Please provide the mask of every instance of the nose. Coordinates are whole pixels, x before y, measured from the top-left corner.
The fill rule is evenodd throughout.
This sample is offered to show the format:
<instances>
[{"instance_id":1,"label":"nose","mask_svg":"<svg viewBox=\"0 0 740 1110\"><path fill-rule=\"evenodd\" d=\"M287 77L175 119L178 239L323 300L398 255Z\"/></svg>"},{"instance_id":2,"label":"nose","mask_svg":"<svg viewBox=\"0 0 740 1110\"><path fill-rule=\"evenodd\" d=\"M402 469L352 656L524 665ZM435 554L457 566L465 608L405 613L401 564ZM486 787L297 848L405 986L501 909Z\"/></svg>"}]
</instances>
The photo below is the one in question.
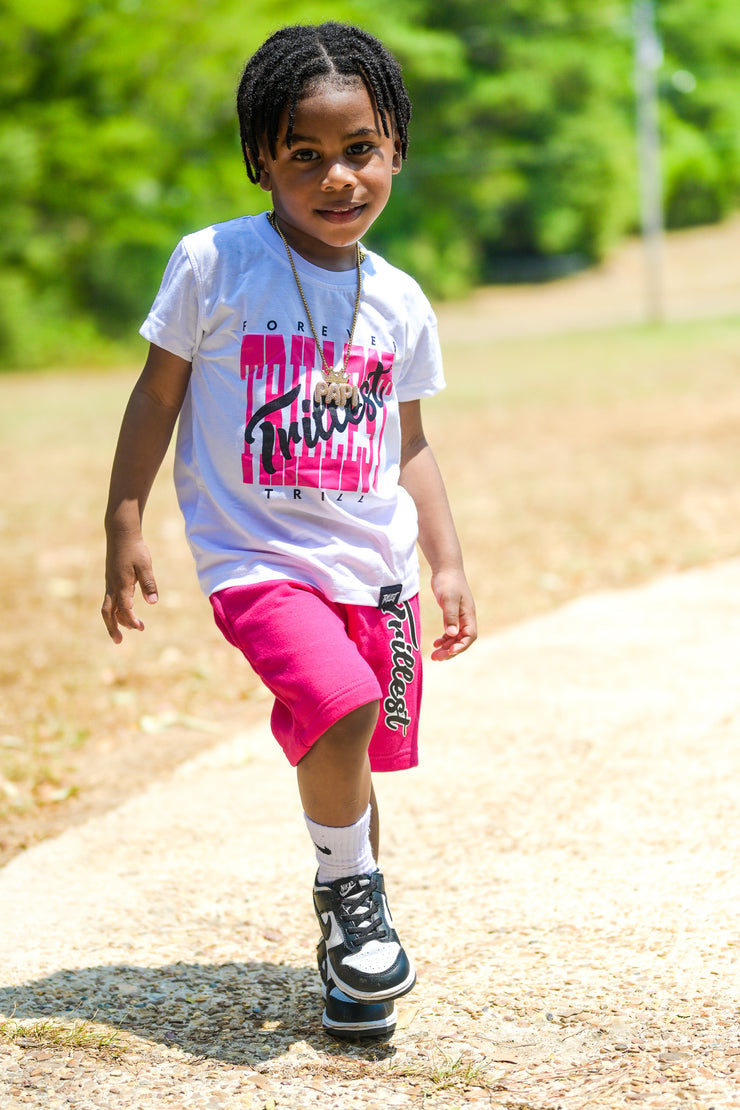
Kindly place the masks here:
<instances>
[{"instance_id":1,"label":"nose","mask_svg":"<svg viewBox=\"0 0 740 1110\"><path fill-rule=\"evenodd\" d=\"M344 159L337 158L327 166L322 183L322 188L329 190L337 190L354 186L356 179L353 169Z\"/></svg>"}]
</instances>

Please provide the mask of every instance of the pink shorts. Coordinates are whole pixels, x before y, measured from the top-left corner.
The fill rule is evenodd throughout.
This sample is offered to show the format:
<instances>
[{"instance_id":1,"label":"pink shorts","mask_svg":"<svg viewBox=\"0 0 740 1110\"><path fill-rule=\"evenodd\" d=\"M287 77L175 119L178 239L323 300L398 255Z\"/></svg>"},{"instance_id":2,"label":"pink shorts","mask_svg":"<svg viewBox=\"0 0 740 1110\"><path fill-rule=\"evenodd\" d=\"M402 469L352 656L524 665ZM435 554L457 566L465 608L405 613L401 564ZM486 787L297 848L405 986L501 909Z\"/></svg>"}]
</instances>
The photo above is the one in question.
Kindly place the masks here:
<instances>
[{"instance_id":1,"label":"pink shorts","mask_svg":"<svg viewBox=\"0 0 740 1110\"><path fill-rule=\"evenodd\" d=\"M419 641L419 595L406 602L388 602L384 608L334 603L312 587L291 581L272 581L258 584L229 587L210 596L216 622L228 641L240 650L275 698L270 727L294 767L319 737L342 717L369 702L380 701L379 718L368 751L373 772L410 768L418 764L418 724L422 685L422 665Z\"/></svg>"}]
</instances>

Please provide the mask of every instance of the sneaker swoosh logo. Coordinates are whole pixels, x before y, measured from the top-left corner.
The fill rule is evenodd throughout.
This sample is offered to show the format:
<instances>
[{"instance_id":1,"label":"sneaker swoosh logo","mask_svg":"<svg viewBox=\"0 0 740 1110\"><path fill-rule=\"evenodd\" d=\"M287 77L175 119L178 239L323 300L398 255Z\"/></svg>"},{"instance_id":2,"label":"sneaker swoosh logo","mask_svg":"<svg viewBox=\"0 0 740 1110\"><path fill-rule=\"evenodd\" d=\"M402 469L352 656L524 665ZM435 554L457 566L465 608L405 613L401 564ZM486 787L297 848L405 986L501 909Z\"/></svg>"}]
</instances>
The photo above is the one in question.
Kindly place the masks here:
<instances>
[{"instance_id":1,"label":"sneaker swoosh logo","mask_svg":"<svg viewBox=\"0 0 740 1110\"><path fill-rule=\"evenodd\" d=\"M327 856L332 854L331 849L315 844L318 851Z\"/></svg>"},{"instance_id":2,"label":"sneaker swoosh logo","mask_svg":"<svg viewBox=\"0 0 740 1110\"><path fill-rule=\"evenodd\" d=\"M322 932L324 933L327 949L332 948L344 943L344 935L341 928L338 924L334 915L331 911L321 913Z\"/></svg>"}]
</instances>

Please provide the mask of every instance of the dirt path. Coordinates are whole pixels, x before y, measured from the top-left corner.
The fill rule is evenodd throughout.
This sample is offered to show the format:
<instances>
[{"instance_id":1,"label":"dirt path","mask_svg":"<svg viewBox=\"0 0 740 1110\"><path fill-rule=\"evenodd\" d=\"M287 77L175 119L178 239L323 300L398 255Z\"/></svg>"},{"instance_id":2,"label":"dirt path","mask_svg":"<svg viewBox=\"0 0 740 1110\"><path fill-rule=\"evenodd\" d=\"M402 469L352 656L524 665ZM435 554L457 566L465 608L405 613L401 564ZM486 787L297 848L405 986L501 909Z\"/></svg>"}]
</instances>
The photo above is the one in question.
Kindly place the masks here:
<instances>
[{"instance_id":1,"label":"dirt path","mask_svg":"<svg viewBox=\"0 0 740 1110\"><path fill-rule=\"evenodd\" d=\"M384 865L398 927L418 963L419 985L400 1005L399 1029L390 1044L371 1049L328 1042L319 1031L320 1000L313 964L312 867L289 770L282 764L263 726L203 754L119 807L28 851L1 871L0 1014L7 1016L0 1045L0 1106L16 1108L242 1108L486 1106L539 1110L629 1106L711 1108L740 1107L739 971L740 839L740 686L736 672L740 637L740 560L625 592L592 596L491 637L453 665L428 668L423 767L377 783L384 820Z\"/></svg>"}]
</instances>

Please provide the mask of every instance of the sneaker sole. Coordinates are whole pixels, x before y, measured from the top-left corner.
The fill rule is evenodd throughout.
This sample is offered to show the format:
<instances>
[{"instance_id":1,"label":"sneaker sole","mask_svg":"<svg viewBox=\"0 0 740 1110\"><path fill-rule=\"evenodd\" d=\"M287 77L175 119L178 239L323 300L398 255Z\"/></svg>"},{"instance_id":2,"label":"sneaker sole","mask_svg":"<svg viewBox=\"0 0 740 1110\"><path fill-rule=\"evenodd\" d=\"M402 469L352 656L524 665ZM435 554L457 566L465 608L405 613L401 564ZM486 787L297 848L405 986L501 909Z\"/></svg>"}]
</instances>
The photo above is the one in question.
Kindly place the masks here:
<instances>
[{"instance_id":1,"label":"sneaker sole","mask_svg":"<svg viewBox=\"0 0 740 1110\"><path fill-rule=\"evenodd\" d=\"M389 1039L394 1033L397 1022L397 1012L393 1002L383 1002L365 1003L352 999L337 988L333 981L322 941L319 948L318 959L321 983L321 993L326 1005L322 1017L322 1026L328 1034L338 1039L356 1040L365 1039ZM368 1018L367 1013L368 1007L387 1011L379 1017ZM342 995L341 999L335 996L335 992ZM336 1016L344 1010L343 1017ZM330 1009L334 1011L333 1015L329 1013Z\"/></svg>"},{"instance_id":2,"label":"sneaker sole","mask_svg":"<svg viewBox=\"0 0 740 1110\"><path fill-rule=\"evenodd\" d=\"M366 1022L355 1023L345 1022L335 1022L327 1016L325 1009L322 1016L322 1026L330 1035L338 1039L375 1039L390 1038L394 1033L396 1025L395 1007L392 1015L385 1019L370 1023Z\"/></svg>"}]
</instances>

